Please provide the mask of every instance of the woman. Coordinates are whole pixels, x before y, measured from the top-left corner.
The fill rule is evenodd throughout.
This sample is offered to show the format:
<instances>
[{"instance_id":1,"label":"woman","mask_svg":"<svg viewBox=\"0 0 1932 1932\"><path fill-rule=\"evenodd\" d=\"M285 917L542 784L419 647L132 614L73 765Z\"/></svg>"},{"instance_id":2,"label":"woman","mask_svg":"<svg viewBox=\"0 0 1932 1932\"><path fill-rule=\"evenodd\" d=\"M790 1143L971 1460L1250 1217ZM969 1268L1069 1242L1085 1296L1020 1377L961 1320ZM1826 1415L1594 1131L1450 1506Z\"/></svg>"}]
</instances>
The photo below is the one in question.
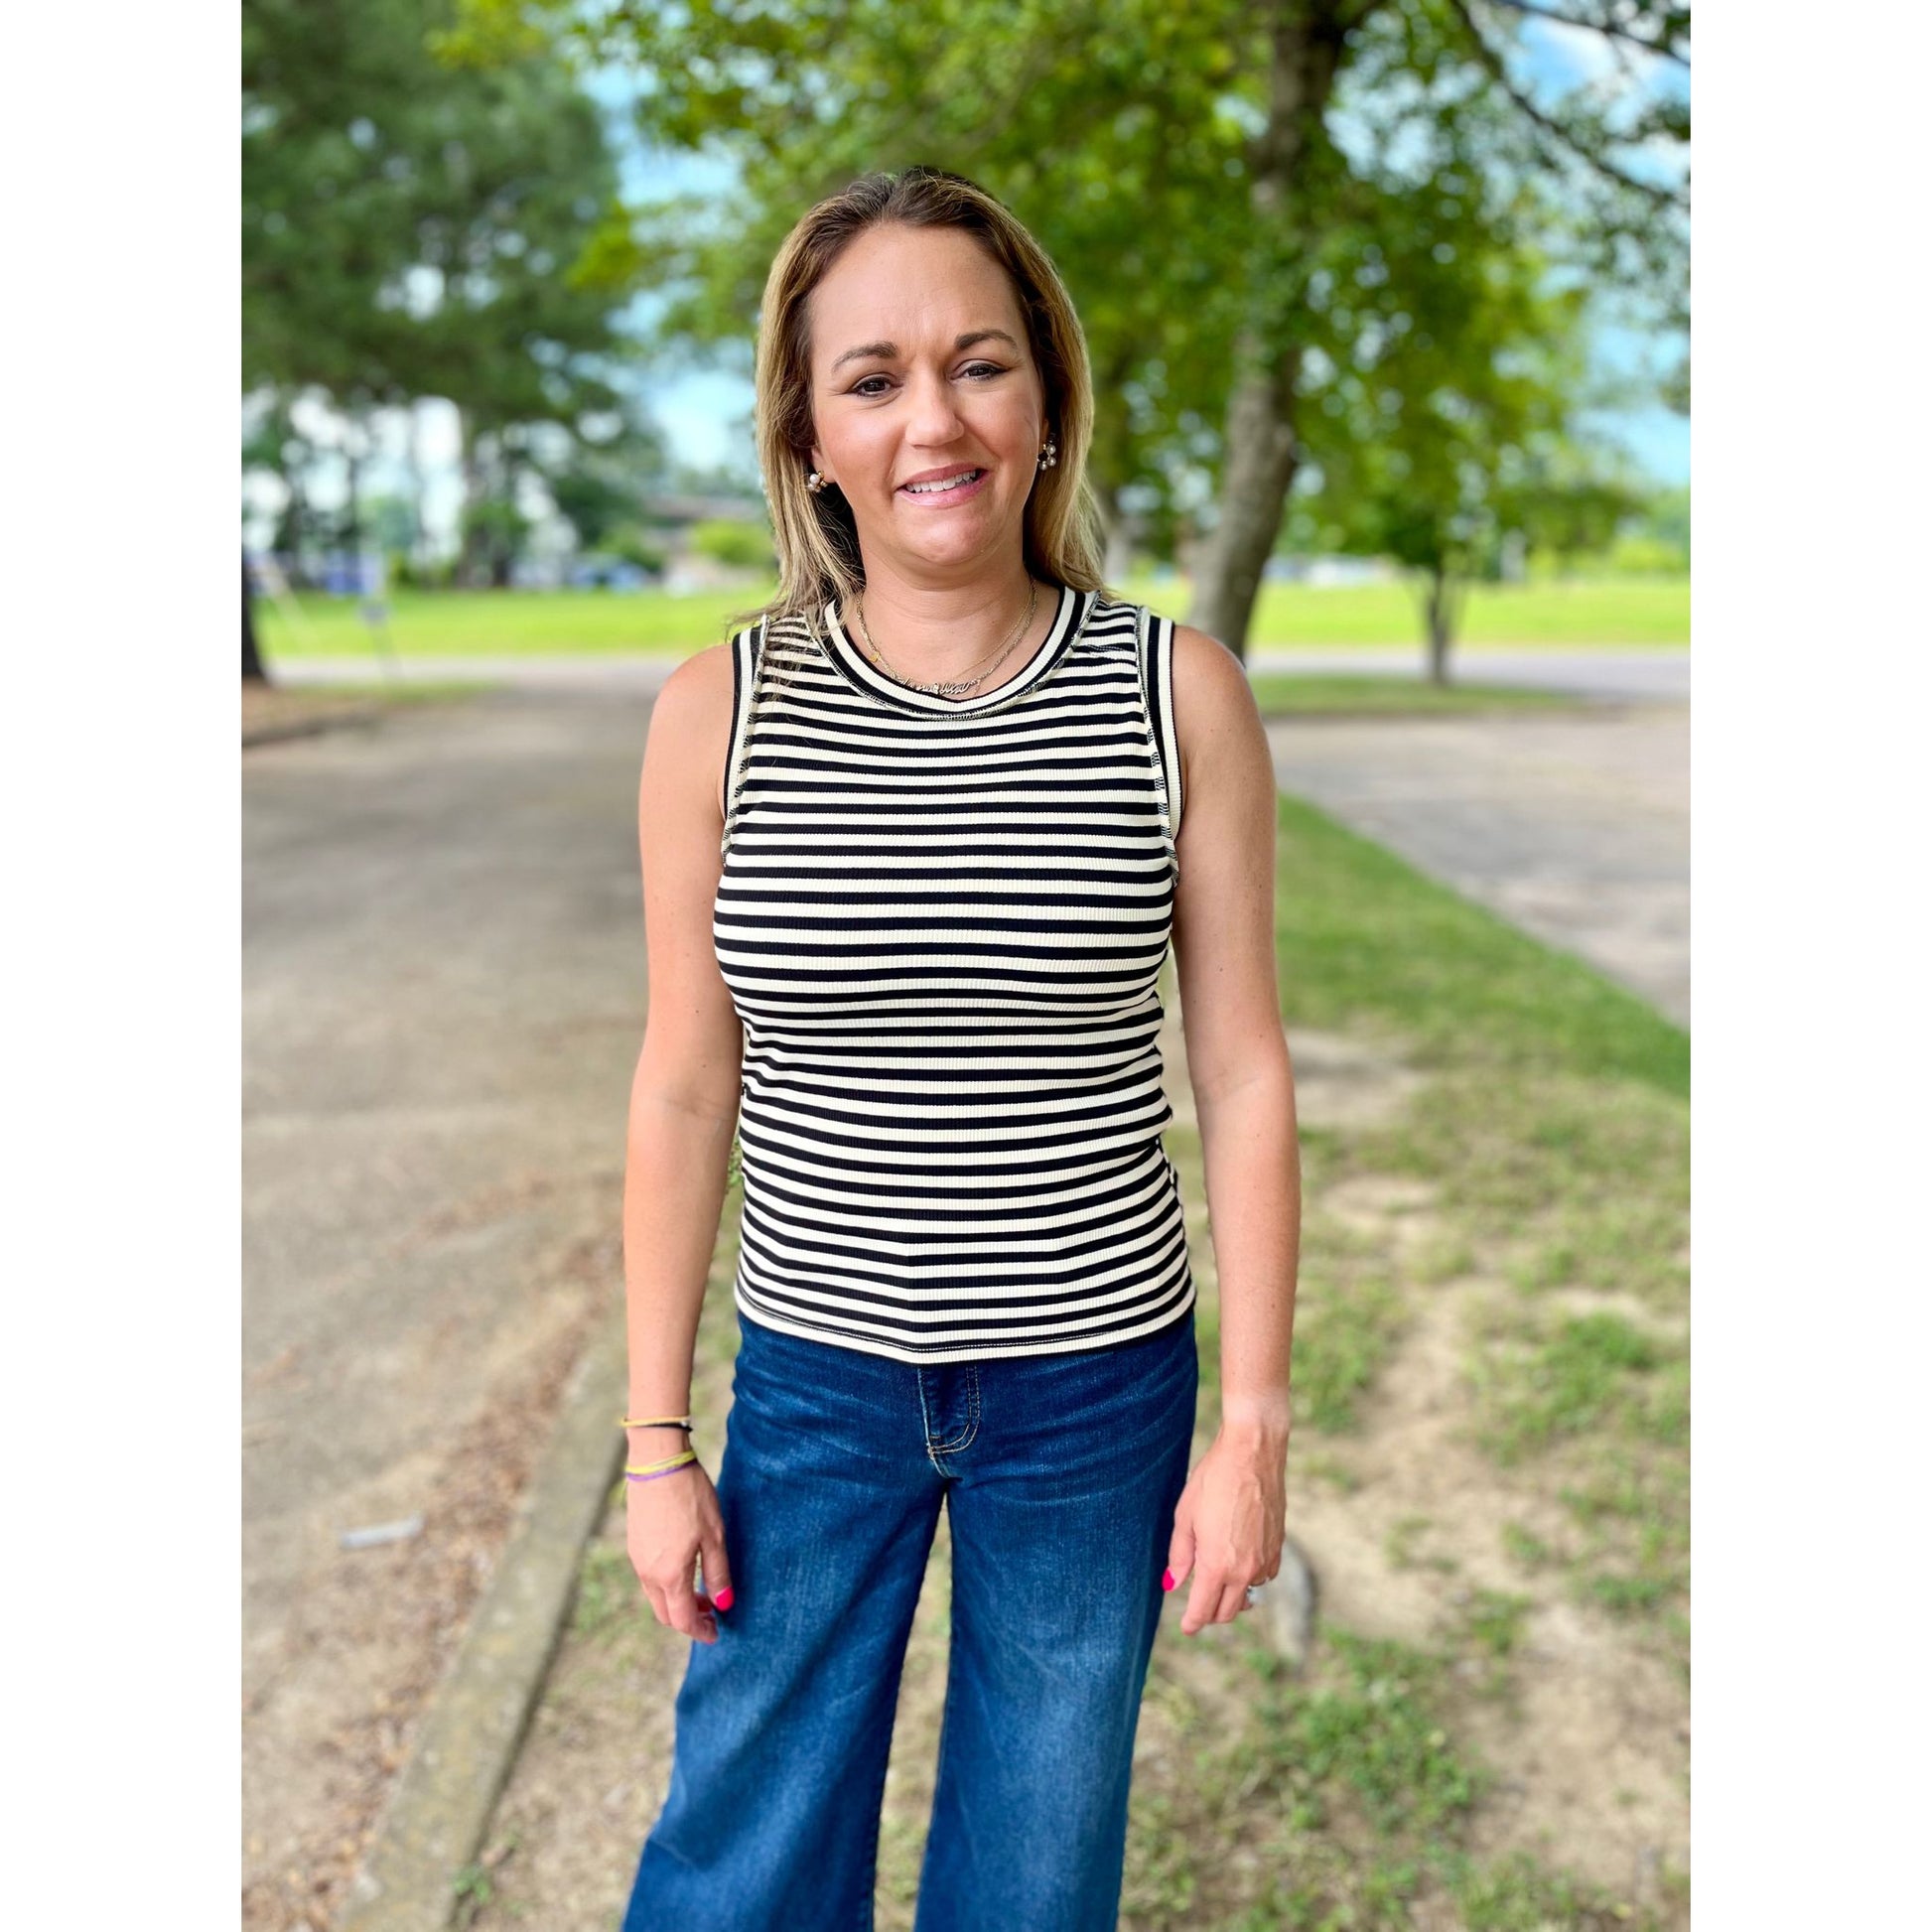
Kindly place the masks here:
<instances>
[{"instance_id":1,"label":"woman","mask_svg":"<svg viewBox=\"0 0 1932 1932\"><path fill-rule=\"evenodd\" d=\"M1275 779L1241 665L1212 638L1108 596L1098 578L1083 468L1093 411L1079 324L1047 258L999 203L956 176L923 169L866 179L809 210L780 249L764 291L757 373L759 451L778 544L781 591L755 622L676 669L655 703L639 798L651 1002L630 1115L625 1210L630 1374L628 1551L655 1615L691 1637L666 1803L642 1850L624 1927L869 1927L882 1796L902 1657L941 1506L953 1551L949 1678L917 1931L1094 1932L1116 1924L1137 1715L1165 1591L1192 1578L1181 1632L1232 1620L1280 1563L1300 1180L1292 1085L1273 961ZM1220 1277L1222 1427L1192 1471L1195 1302L1176 1174L1165 1152L1158 973L1173 940ZM687 1446L693 1345L737 1129L744 1185L734 1401L716 1487Z\"/></svg>"}]
</instances>

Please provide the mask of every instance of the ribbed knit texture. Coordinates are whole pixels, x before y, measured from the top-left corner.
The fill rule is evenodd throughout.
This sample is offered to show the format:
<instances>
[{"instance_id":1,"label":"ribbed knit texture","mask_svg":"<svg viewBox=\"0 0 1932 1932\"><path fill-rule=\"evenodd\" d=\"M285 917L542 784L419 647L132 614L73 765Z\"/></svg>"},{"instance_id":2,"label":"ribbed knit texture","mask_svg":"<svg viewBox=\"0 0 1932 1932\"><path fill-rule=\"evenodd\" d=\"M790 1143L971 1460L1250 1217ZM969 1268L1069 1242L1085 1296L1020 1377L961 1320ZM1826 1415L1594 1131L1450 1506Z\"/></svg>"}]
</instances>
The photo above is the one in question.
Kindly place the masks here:
<instances>
[{"instance_id":1,"label":"ribbed knit texture","mask_svg":"<svg viewBox=\"0 0 1932 1932\"><path fill-rule=\"evenodd\" d=\"M1158 977L1170 946L1181 796L1171 680L1173 624L1139 606L1060 586L1052 629L1022 670L990 693L958 701L912 691L882 673L838 625L835 613L754 626L733 637L737 695L728 750L725 862L713 911L717 959L745 1029L740 1128L744 1207L735 1299L741 1315L778 1329L919 1364L1095 1348L1149 1336L1181 1317L1194 1300L1177 1175L1165 1150Z\"/></svg>"}]
</instances>

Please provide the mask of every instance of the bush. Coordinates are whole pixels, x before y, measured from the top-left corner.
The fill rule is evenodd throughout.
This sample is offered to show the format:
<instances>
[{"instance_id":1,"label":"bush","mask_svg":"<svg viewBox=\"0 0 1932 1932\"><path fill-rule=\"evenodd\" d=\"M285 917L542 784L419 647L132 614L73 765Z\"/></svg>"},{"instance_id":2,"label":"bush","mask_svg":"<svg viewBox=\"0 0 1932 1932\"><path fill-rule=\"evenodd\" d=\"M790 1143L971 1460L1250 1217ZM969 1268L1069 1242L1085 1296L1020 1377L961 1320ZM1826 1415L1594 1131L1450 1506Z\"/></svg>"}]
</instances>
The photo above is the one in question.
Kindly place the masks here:
<instances>
[{"instance_id":1,"label":"bush","mask_svg":"<svg viewBox=\"0 0 1932 1932\"><path fill-rule=\"evenodd\" d=\"M688 538L690 551L729 568L775 571L775 553L768 530L759 524L723 519L713 519L692 525Z\"/></svg>"}]
</instances>

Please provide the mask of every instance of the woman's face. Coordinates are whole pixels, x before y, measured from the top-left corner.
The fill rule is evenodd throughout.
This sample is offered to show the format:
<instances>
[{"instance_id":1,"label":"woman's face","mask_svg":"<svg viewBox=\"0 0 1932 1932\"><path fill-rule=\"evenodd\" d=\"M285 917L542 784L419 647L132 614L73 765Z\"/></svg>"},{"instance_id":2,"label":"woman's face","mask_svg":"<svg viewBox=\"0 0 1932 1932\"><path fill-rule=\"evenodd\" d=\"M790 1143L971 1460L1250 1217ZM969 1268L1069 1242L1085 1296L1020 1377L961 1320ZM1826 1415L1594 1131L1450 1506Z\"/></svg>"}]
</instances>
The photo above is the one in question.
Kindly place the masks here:
<instances>
[{"instance_id":1,"label":"woman's face","mask_svg":"<svg viewBox=\"0 0 1932 1932\"><path fill-rule=\"evenodd\" d=\"M909 580L966 577L1022 539L1024 512L1046 437L1043 388L1007 274L964 231L885 224L860 234L820 282L810 299L815 470L841 488L853 511L870 579L883 567ZM911 492L907 482L970 468L984 473L958 490Z\"/></svg>"}]
</instances>

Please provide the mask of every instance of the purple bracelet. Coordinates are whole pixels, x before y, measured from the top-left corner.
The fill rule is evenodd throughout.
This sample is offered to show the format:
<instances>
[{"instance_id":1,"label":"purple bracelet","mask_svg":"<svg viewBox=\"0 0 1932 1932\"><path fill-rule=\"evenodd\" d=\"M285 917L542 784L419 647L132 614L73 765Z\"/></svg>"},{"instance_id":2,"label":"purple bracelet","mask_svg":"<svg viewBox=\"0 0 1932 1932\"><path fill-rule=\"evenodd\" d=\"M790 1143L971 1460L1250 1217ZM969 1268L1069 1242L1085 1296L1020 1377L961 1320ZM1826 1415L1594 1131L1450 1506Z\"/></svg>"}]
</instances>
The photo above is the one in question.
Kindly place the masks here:
<instances>
[{"instance_id":1,"label":"purple bracelet","mask_svg":"<svg viewBox=\"0 0 1932 1932\"><path fill-rule=\"evenodd\" d=\"M629 1481L640 1481L649 1480L673 1473L684 1467L695 1465L695 1457L692 1462L678 1463L669 1468L643 1473L625 1471L625 1479Z\"/></svg>"}]
</instances>

